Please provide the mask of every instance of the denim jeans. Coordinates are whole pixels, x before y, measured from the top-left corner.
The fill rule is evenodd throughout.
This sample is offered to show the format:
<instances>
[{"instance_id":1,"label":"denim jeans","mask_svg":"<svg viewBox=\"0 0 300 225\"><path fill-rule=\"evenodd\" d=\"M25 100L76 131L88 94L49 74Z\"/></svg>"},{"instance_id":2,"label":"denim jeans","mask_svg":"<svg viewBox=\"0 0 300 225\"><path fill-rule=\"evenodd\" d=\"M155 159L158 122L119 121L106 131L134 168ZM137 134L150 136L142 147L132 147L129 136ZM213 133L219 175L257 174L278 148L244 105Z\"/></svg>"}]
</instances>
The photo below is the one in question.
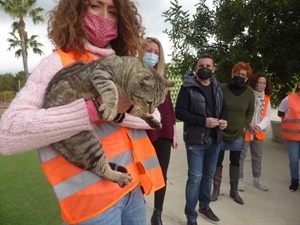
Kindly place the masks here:
<instances>
[{"instance_id":1,"label":"denim jeans","mask_svg":"<svg viewBox=\"0 0 300 225\"><path fill-rule=\"evenodd\" d=\"M299 141L295 141L283 139L283 140L288 151L289 161L289 166L291 179L295 179L299 180L299 168L300 150L300 143Z\"/></svg>"},{"instance_id":2,"label":"denim jeans","mask_svg":"<svg viewBox=\"0 0 300 225\"><path fill-rule=\"evenodd\" d=\"M188 169L188 180L187 180L185 193L186 197L186 201L185 212L186 216L189 221L195 221L198 215L195 209L199 200L199 207L202 208L209 206L210 200L210 196L213 178L216 168L217 161L220 148L218 143L213 139L209 139L209 143L201 145L186 144L187 157Z\"/></svg>"},{"instance_id":3,"label":"denim jeans","mask_svg":"<svg viewBox=\"0 0 300 225\"><path fill-rule=\"evenodd\" d=\"M220 148L223 152L223 150L236 151L242 151L244 148L244 135L243 135L239 137L234 141L224 141L226 140L221 141L220 146Z\"/></svg>"},{"instance_id":4,"label":"denim jeans","mask_svg":"<svg viewBox=\"0 0 300 225\"><path fill-rule=\"evenodd\" d=\"M102 213L86 221L76 224L79 225L136 225L147 225L147 216L145 200L141 190L140 186L138 186L126 195L114 205ZM63 223L63 225L68 225L67 223Z\"/></svg>"}]
</instances>

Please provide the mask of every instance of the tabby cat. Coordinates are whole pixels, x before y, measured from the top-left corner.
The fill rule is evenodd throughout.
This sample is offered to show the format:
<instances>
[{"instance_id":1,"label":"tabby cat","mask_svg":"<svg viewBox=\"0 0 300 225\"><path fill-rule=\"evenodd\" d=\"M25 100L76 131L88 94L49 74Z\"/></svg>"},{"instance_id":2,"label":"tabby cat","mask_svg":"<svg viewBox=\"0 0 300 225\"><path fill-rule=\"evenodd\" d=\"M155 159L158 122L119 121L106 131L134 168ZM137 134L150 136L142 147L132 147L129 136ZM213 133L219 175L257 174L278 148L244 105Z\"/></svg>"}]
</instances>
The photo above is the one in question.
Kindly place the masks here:
<instances>
[{"instance_id":1,"label":"tabby cat","mask_svg":"<svg viewBox=\"0 0 300 225\"><path fill-rule=\"evenodd\" d=\"M153 113L156 107L164 101L168 89L174 86L174 82L167 80L153 69L141 62L137 57L125 56L120 57L113 55L91 62L78 62L62 69L55 75L48 85L45 96L43 108L47 108L64 105L70 103L79 98L90 99L96 99L101 95L102 101L98 111L102 119L109 120L113 120L117 114L118 96L127 96L133 107L130 113L143 119L153 128L161 128L161 123L155 119L150 113ZM83 131L73 136L52 144L68 161L84 169L93 171L100 176L117 183L123 187L131 182L131 176L127 172L125 168L108 162L103 149L97 138L92 131Z\"/></svg>"}]
</instances>

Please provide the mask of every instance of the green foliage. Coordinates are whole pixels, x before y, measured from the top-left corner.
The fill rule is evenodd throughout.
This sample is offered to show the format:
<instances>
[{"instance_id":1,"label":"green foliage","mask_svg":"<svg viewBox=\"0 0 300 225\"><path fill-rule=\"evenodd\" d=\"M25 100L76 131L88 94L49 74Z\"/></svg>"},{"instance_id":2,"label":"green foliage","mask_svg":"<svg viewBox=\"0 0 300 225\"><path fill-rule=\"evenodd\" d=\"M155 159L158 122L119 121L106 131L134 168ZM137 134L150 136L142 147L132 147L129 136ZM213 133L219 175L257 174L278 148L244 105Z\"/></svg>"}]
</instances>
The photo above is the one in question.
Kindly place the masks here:
<instances>
[{"instance_id":1,"label":"green foliage","mask_svg":"<svg viewBox=\"0 0 300 225\"><path fill-rule=\"evenodd\" d=\"M15 80L12 74L11 73L7 73L5 74L0 76L0 91L12 91L12 88L14 85Z\"/></svg>"},{"instance_id":2,"label":"green foliage","mask_svg":"<svg viewBox=\"0 0 300 225\"><path fill-rule=\"evenodd\" d=\"M43 52L40 48L45 45L38 42L36 39L39 36L37 35L33 35L29 38L28 39L27 32L25 32L25 40L26 52L26 56L28 56L28 49L32 49L33 53L35 54L42 55L43 53ZM15 33L15 31L9 33L11 37L7 39L9 46L8 51L10 51L13 49L17 48L17 50L15 53L15 57L18 58L21 56L22 56L21 41L20 40Z\"/></svg>"},{"instance_id":3,"label":"green foliage","mask_svg":"<svg viewBox=\"0 0 300 225\"><path fill-rule=\"evenodd\" d=\"M182 6L178 5L178 0L173 0L175 1L171 1L171 7L166 11L162 13L165 18L165 22L169 22L172 26L172 30L165 30L164 33L168 34L169 37L173 44L172 61L168 66L167 71L170 74L175 74L182 75L187 72L192 70L196 64L197 57L205 52L211 52L213 47L208 44L208 42L212 37L212 32L214 21L212 16L213 14L211 10L205 5L205 1L201 0L196 6L196 13L191 19L188 11L182 10Z\"/></svg>"},{"instance_id":4,"label":"green foliage","mask_svg":"<svg viewBox=\"0 0 300 225\"><path fill-rule=\"evenodd\" d=\"M15 96L15 94L16 93L7 91L3 91L1 92L0 93L0 102L6 102L4 103L11 102Z\"/></svg>"},{"instance_id":5,"label":"green foliage","mask_svg":"<svg viewBox=\"0 0 300 225\"><path fill-rule=\"evenodd\" d=\"M271 99L273 106L277 106L287 93L294 91L295 85L300 76L300 59L299 55L300 49L300 1L296 0L268 0L264 1L252 0L238 0L234 1L222 0L214 0L214 9L208 9L205 4L205 0L200 0L196 7L196 13L191 16L188 11L183 11L177 0L171 1L171 7L163 13L166 22L170 22L173 28L164 31L168 36L173 45L172 60L167 69L167 74L172 74L181 78L186 73L193 70L199 55L206 53L211 54L215 59L217 69L216 74L217 78L222 82L226 82L230 79L232 66L239 61L250 62L254 72L262 72L269 76L273 87L273 94Z\"/></svg>"},{"instance_id":6,"label":"green foliage","mask_svg":"<svg viewBox=\"0 0 300 225\"><path fill-rule=\"evenodd\" d=\"M0 224L7 225L21 224L24 225L57 225L61 224L59 207L54 193L41 168L36 151L28 152L11 156L6 156L0 155L0 206Z\"/></svg>"},{"instance_id":7,"label":"green foliage","mask_svg":"<svg viewBox=\"0 0 300 225\"><path fill-rule=\"evenodd\" d=\"M27 54L29 46L31 49L32 47L35 54L42 54L42 51L38 48L43 45L39 43L35 40L36 35L31 36L29 40L25 28L26 24L24 19L27 17L31 18L34 24L42 23L46 19L40 14L45 10L39 7L34 9L37 0L0 0L0 9L9 15L14 21L12 25L13 31L11 34L14 39L9 39L10 44L10 48L14 48L19 46L21 48L15 54L17 57L22 56L24 71L27 79L28 75L29 77L28 64ZM17 32L19 37L15 36L15 32Z\"/></svg>"},{"instance_id":8,"label":"green foliage","mask_svg":"<svg viewBox=\"0 0 300 225\"><path fill-rule=\"evenodd\" d=\"M175 105L178 93L182 83L182 81L181 77L177 76L172 76L172 75L168 77L170 81L171 80L175 82L175 86L171 89L171 97L174 108L175 106Z\"/></svg>"},{"instance_id":9,"label":"green foliage","mask_svg":"<svg viewBox=\"0 0 300 225\"><path fill-rule=\"evenodd\" d=\"M21 87L23 87L26 81L25 73L23 71L19 71L14 77L14 75L10 73L0 74L0 92L5 92L3 91L12 92L18 92Z\"/></svg>"}]
</instances>

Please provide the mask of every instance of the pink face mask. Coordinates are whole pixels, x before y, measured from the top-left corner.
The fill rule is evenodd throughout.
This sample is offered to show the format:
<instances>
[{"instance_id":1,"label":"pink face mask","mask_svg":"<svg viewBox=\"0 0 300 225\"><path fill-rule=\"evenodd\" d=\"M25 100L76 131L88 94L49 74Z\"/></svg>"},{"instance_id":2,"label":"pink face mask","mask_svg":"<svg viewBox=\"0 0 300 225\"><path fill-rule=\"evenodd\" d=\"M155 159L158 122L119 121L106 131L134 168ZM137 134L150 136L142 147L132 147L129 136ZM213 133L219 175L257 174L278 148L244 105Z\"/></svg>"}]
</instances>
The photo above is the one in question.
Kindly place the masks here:
<instances>
[{"instance_id":1,"label":"pink face mask","mask_svg":"<svg viewBox=\"0 0 300 225\"><path fill-rule=\"evenodd\" d=\"M84 17L85 33L87 40L97 47L102 48L106 46L113 40L117 38L118 34L118 28L117 24L114 23L106 18L102 16L98 16L91 13L86 13Z\"/></svg>"}]
</instances>

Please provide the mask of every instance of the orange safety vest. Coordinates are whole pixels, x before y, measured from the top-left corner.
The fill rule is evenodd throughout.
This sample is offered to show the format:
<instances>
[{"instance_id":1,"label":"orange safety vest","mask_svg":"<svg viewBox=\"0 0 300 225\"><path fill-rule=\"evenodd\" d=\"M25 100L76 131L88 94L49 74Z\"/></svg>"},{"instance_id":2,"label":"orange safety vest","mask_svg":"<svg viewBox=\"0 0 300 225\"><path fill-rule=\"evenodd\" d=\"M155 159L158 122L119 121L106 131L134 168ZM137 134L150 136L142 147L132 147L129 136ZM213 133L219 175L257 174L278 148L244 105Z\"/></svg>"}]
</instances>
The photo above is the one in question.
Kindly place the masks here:
<instances>
[{"instance_id":1,"label":"orange safety vest","mask_svg":"<svg viewBox=\"0 0 300 225\"><path fill-rule=\"evenodd\" d=\"M261 115L261 119L263 119L265 117L270 98L265 93L264 97L264 101L266 104L265 103L263 111ZM265 138L266 130L264 130L266 129L262 130L262 132L254 134L254 137L259 140L264 140ZM251 139L250 135L247 131L245 134L245 141L250 141Z\"/></svg>"},{"instance_id":2,"label":"orange safety vest","mask_svg":"<svg viewBox=\"0 0 300 225\"><path fill-rule=\"evenodd\" d=\"M38 153L40 158L42 168L47 178L52 185L60 205L62 219L69 224L76 224L89 219L101 213L113 205L138 185L142 186L146 194L150 194L161 188L165 185L161 169L154 149L145 131L125 128L119 126L113 122L106 123L95 126L95 133L99 139L106 154L108 161L124 166L131 175L132 179L131 183L123 188L120 188L118 184L102 178L91 171L84 170L70 163L52 147L49 146L38 149ZM60 54L64 66L68 65L76 61L73 57L73 53L65 53L58 49L56 51ZM84 60L93 60L93 56L89 53L84 56Z\"/></svg>"},{"instance_id":3,"label":"orange safety vest","mask_svg":"<svg viewBox=\"0 0 300 225\"><path fill-rule=\"evenodd\" d=\"M297 93L293 93L288 95L288 101L289 109L290 111L288 116L282 118L282 138L288 140L300 141L300 97Z\"/></svg>"}]
</instances>

